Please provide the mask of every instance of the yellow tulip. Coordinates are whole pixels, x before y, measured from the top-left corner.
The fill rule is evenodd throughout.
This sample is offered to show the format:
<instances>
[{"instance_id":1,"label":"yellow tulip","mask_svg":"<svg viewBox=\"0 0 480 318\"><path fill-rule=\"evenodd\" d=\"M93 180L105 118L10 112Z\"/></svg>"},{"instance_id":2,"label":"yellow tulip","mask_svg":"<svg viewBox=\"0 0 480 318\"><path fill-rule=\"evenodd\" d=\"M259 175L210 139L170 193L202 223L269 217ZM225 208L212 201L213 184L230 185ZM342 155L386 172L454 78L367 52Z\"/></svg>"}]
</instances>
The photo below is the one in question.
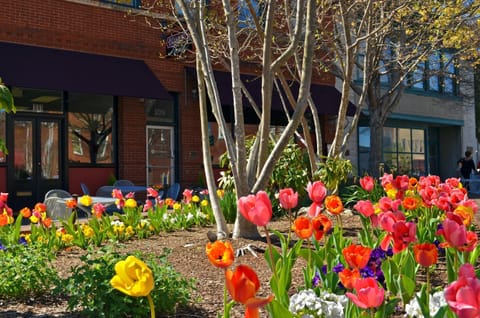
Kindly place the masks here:
<instances>
[{"instance_id":1,"label":"yellow tulip","mask_svg":"<svg viewBox=\"0 0 480 318\"><path fill-rule=\"evenodd\" d=\"M119 261L115 266L116 275L110 280L111 286L127 295L135 297L149 296L154 286L154 281L152 271L145 263L134 256L128 256L125 260Z\"/></svg>"},{"instance_id":2,"label":"yellow tulip","mask_svg":"<svg viewBox=\"0 0 480 318\"><path fill-rule=\"evenodd\" d=\"M84 206L88 206L92 205L92 198L88 195L83 195L79 200L80 204Z\"/></svg>"},{"instance_id":3,"label":"yellow tulip","mask_svg":"<svg viewBox=\"0 0 480 318\"><path fill-rule=\"evenodd\" d=\"M125 207L128 208L135 208L137 207L137 203L135 199L131 198L130 198L125 201Z\"/></svg>"}]
</instances>

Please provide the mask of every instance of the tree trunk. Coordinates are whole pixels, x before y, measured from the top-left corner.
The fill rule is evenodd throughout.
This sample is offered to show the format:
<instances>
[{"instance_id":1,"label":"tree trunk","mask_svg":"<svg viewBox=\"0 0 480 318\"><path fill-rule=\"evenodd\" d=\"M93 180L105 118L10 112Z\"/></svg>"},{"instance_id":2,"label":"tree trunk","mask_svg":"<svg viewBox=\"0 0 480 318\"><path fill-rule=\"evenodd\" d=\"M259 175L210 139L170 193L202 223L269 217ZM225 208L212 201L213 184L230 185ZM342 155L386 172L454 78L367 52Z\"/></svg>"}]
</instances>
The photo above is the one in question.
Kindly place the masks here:
<instances>
[{"instance_id":1,"label":"tree trunk","mask_svg":"<svg viewBox=\"0 0 480 318\"><path fill-rule=\"evenodd\" d=\"M380 173L384 173L379 171L379 165L382 159L382 144L383 128L383 124L376 116L376 112L370 112L370 146L369 167L369 171L372 176L377 177L381 177Z\"/></svg>"}]
</instances>

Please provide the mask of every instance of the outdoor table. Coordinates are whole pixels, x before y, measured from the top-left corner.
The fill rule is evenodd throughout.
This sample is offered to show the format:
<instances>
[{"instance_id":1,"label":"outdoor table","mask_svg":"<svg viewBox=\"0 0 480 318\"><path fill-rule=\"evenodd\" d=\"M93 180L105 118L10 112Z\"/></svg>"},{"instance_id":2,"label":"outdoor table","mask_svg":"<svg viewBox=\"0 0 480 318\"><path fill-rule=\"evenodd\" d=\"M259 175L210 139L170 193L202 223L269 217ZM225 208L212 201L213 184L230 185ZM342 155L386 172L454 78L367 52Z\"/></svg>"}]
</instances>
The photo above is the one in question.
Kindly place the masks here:
<instances>
[{"instance_id":1,"label":"outdoor table","mask_svg":"<svg viewBox=\"0 0 480 318\"><path fill-rule=\"evenodd\" d=\"M82 205L78 199L77 206L78 208L87 214L87 216L91 216L92 215L91 211L94 204L100 203L104 205L104 206L108 206L114 204L115 204L116 199L112 197L91 196L90 197L92 200L92 204L89 206ZM57 202L63 202L64 205L67 200L72 199L70 198L59 198Z\"/></svg>"},{"instance_id":2,"label":"outdoor table","mask_svg":"<svg viewBox=\"0 0 480 318\"><path fill-rule=\"evenodd\" d=\"M125 195L131 192L137 193L140 192L146 192L147 188L146 186L141 186L132 185L128 186L104 186L100 187L97 191L97 196L106 197L112 197L112 190L117 189L121 191L123 195Z\"/></svg>"}]
</instances>

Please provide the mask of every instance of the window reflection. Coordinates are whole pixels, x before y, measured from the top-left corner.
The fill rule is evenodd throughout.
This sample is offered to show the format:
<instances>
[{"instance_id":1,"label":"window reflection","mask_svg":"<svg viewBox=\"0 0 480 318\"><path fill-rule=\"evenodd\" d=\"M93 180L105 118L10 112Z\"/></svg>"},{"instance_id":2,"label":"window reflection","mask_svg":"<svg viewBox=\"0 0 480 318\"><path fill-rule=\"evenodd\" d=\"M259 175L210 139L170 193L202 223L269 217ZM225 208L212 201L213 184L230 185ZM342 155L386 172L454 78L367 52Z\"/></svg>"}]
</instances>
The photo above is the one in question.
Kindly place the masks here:
<instances>
[{"instance_id":1,"label":"window reflection","mask_svg":"<svg viewBox=\"0 0 480 318\"><path fill-rule=\"evenodd\" d=\"M382 157L385 172L395 174L405 174L415 176L426 175L425 131L422 129L398 128L392 127L384 127L382 139L383 150ZM370 127L359 127L358 131L359 135L359 175L363 175L369 171L370 139Z\"/></svg>"},{"instance_id":2,"label":"window reflection","mask_svg":"<svg viewBox=\"0 0 480 318\"><path fill-rule=\"evenodd\" d=\"M68 99L69 106L68 119L68 128L69 161L78 163L105 164L113 163L113 151L112 134L113 106L114 102L112 96L88 94L81 94L71 93Z\"/></svg>"}]
</instances>

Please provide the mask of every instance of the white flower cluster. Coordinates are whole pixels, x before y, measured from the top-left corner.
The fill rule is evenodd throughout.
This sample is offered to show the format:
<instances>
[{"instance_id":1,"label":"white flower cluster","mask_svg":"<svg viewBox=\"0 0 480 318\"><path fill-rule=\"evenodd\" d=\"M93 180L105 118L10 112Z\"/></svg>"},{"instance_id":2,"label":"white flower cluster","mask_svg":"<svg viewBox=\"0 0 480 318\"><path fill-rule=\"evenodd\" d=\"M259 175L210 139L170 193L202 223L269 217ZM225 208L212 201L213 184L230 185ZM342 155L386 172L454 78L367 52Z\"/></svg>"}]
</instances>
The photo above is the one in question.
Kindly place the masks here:
<instances>
[{"instance_id":1,"label":"white flower cluster","mask_svg":"<svg viewBox=\"0 0 480 318\"><path fill-rule=\"evenodd\" d=\"M430 316L434 316L438 311L442 307L447 305L444 295L444 291L439 291L430 296L429 304ZM405 317L411 317L424 318L422 313L418 302L417 297L420 297L420 293L418 292L416 297L414 298L406 305L405 310L406 312Z\"/></svg>"},{"instance_id":2,"label":"white flower cluster","mask_svg":"<svg viewBox=\"0 0 480 318\"><path fill-rule=\"evenodd\" d=\"M344 307L345 307L348 301L347 296L333 294L323 291L321 293L318 297L313 290L309 289L307 290L303 290L298 293L293 295L290 299L289 311L293 313L296 317L305 318L318 318L322 317L335 318L343 318Z\"/></svg>"}]
</instances>

